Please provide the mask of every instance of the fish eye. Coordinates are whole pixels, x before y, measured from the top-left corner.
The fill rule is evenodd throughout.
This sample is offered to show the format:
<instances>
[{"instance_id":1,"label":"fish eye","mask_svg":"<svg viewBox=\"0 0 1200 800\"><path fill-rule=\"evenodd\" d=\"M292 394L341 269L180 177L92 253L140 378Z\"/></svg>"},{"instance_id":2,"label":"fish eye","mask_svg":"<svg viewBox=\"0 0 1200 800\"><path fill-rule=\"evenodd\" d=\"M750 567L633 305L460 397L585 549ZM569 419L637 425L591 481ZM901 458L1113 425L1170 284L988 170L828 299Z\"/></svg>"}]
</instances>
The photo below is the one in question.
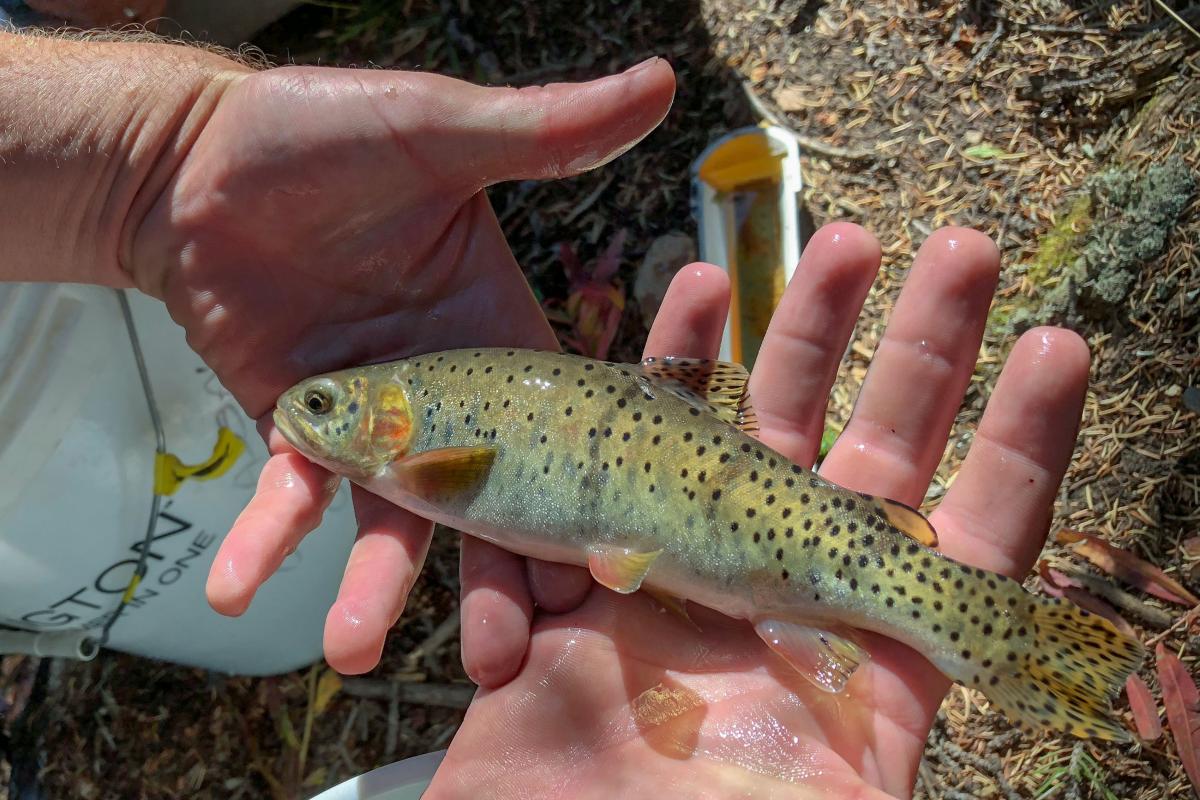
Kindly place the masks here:
<instances>
[{"instance_id":1,"label":"fish eye","mask_svg":"<svg viewBox=\"0 0 1200 800\"><path fill-rule=\"evenodd\" d=\"M329 412L332 407L332 400L328 393L313 388L304 394L304 405L314 414L322 415Z\"/></svg>"}]
</instances>

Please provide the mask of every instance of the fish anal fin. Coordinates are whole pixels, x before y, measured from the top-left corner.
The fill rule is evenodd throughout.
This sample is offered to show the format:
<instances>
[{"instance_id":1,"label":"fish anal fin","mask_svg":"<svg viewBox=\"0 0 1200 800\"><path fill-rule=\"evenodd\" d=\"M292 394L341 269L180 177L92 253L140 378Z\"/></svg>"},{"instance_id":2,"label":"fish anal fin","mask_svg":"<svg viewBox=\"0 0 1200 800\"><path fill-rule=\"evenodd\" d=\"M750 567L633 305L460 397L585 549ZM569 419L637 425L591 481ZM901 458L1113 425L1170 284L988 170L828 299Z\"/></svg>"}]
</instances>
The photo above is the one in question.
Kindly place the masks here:
<instances>
[{"instance_id":1,"label":"fish anal fin","mask_svg":"<svg viewBox=\"0 0 1200 800\"><path fill-rule=\"evenodd\" d=\"M613 591L624 594L630 594L639 590L644 579L661 550L649 552L641 552L617 546L601 546L589 549L588 562L589 570L596 581Z\"/></svg>"},{"instance_id":2,"label":"fish anal fin","mask_svg":"<svg viewBox=\"0 0 1200 800\"><path fill-rule=\"evenodd\" d=\"M402 457L392 462L388 468L401 487L422 499L430 502L461 497L477 490L486 478L496 455L496 449L488 447L455 447L432 450Z\"/></svg>"},{"instance_id":3,"label":"fish anal fin","mask_svg":"<svg viewBox=\"0 0 1200 800\"><path fill-rule=\"evenodd\" d=\"M681 358L668 356L661 358L646 358L640 364L643 376L651 382L674 393L700 411L709 413L747 433L758 431L758 423L747 389L749 374L742 364L706 359Z\"/></svg>"},{"instance_id":4,"label":"fish anal fin","mask_svg":"<svg viewBox=\"0 0 1200 800\"><path fill-rule=\"evenodd\" d=\"M927 518L914 508L896 501L879 498L879 507L887 522L913 540L927 547L932 548L938 546L938 538L935 530Z\"/></svg>"},{"instance_id":5,"label":"fish anal fin","mask_svg":"<svg viewBox=\"0 0 1200 800\"><path fill-rule=\"evenodd\" d=\"M818 688L831 693L840 693L855 671L869 660L869 653L848 639L828 631L797 623L767 618L755 622L755 630L761 639L790 665Z\"/></svg>"}]
</instances>

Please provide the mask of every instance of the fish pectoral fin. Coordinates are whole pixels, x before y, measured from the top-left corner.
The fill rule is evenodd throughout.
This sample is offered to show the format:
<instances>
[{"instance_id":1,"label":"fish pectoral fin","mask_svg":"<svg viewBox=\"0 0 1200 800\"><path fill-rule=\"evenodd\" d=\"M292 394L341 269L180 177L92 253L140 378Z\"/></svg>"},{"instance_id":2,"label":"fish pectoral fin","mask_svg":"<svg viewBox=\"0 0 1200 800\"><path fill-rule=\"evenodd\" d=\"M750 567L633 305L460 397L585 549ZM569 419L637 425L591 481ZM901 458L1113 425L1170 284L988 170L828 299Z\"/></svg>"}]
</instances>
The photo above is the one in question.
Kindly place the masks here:
<instances>
[{"instance_id":1,"label":"fish pectoral fin","mask_svg":"<svg viewBox=\"0 0 1200 800\"><path fill-rule=\"evenodd\" d=\"M645 358L640 365L643 376L653 383L672 392L700 411L709 413L747 433L755 433L758 429L757 417L750 401L747 385L749 374L742 364L714 360L673 357Z\"/></svg>"},{"instance_id":2,"label":"fish pectoral fin","mask_svg":"<svg viewBox=\"0 0 1200 800\"><path fill-rule=\"evenodd\" d=\"M927 547L936 547L939 541L936 531L926 517L917 510L902 503L896 501L880 498L880 508L888 523L915 541Z\"/></svg>"},{"instance_id":3,"label":"fish pectoral fin","mask_svg":"<svg viewBox=\"0 0 1200 800\"><path fill-rule=\"evenodd\" d=\"M476 490L487 476L497 453L496 448L482 447L454 447L427 451L403 457L392 462L388 468L402 488L423 499L430 501L458 496Z\"/></svg>"},{"instance_id":4,"label":"fish pectoral fin","mask_svg":"<svg viewBox=\"0 0 1200 800\"><path fill-rule=\"evenodd\" d=\"M869 660L869 654L854 642L825 630L796 623L770 619L756 621L755 630L767 645L813 684L824 691L832 693L841 692L857 668Z\"/></svg>"},{"instance_id":5,"label":"fish pectoral fin","mask_svg":"<svg viewBox=\"0 0 1200 800\"><path fill-rule=\"evenodd\" d=\"M680 618L698 631L700 631L699 626L693 621L688 613L685 600L660 590L644 586L642 590L646 592L668 611Z\"/></svg>"},{"instance_id":6,"label":"fish pectoral fin","mask_svg":"<svg viewBox=\"0 0 1200 800\"><path fill-rule=\"evenodd\" d=\"M592 576L597 582L618 593L629 594L638 591L652 564L662 551L640 552L616 546L590 548L588 558L588 566Z\"/></svg>"}]
</instances>

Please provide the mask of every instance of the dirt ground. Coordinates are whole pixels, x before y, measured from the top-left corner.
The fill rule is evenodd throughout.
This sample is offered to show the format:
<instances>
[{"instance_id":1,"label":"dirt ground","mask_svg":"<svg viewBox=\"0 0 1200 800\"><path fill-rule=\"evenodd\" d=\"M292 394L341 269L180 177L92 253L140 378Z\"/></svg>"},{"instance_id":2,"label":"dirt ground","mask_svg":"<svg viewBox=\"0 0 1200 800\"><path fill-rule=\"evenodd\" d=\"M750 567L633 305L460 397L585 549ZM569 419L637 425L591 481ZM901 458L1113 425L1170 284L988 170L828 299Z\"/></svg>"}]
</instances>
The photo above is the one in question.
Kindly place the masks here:
<instances>
[{"instance_id":1,"label":"dirt ground","mask_svg":"<svg viewBox=\"0 0 1200 800\"><path fill-rule=\"evenodd\" d=\"M1200 193L1197 189L1200 44L1200 7L1158 2L955 2L951 0L697 0L550 2L332 0L312 2L262 33L254 43L273 61L431 70L490 84L519 85L593 77L659 54L671 60L680 78L676 104L664 123L636 149L600 171L557 183L500 185L490 195L518 259L549 308L559 306L568 289L557 245L567 241L584 261L595 257L624 229L619 284L627 292L652 241L672 231L694 236L687 179L689 164L716 135L766 118L794 129L802 140L806 212L815 224L846 218L868 226L883 242L884 262L828 410L831 434L843 425L914 251L931 231L948 223L979 228L1001 244L1005 266L978 368L927 502L936 504L965 453L1005 354L1020 330L1043 321L1067 325L1084 334L1094 353L1092 380L1076 454L1051 525L1099 534L1190 583L1200 554L1194 543L1200 513ZM323 665L271 679L230 679L109 653L83 665L6 658L0 664L0 697L6 698L10 772L38 775L48 797L304 797L376 766L443 747L453 735L471 691L457 656L457 539L439 536L409 605L373 674L339 684ZM1171 734L1131 749L1020 734L973 692L955 687L928 742L916 792L921 798L1183 798L1193 796ZM1182 610L1132 590L1122 612L1144 639L1161 641L1195 671L1196 640L1177 620ZM610 358L635 360L646 334L636 299L629 297ZM1159 688L1151 659L1142 675L1156 696ZM1068 550L1051 543L1044 556L1070 560Z\"/></svg>"}]
</instances>

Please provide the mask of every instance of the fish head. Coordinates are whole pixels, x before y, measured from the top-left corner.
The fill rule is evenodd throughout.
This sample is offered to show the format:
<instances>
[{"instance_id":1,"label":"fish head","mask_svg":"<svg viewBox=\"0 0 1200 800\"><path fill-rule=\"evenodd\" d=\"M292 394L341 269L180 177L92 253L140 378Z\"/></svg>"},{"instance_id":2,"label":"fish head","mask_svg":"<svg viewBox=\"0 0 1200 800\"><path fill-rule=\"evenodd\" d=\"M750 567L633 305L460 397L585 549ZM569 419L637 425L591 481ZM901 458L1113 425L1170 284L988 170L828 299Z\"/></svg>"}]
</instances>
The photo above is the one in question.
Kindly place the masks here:
<instances>
[{"instance_id":1,"label":"fish head","mask_svg":"<svg viewBox=\"0 0 1200 800\"><path fill-rule=\"evenodd\" d=\"M410 446L414 425L412 409L405 387L386 377L373 375L369 370L354 369L317 376L301 381L280 396L273 415L276 426L288 442L307 458L334 472L354 479L374 475L392 461L406 454Z\"/></svg>"}]
</instances>

